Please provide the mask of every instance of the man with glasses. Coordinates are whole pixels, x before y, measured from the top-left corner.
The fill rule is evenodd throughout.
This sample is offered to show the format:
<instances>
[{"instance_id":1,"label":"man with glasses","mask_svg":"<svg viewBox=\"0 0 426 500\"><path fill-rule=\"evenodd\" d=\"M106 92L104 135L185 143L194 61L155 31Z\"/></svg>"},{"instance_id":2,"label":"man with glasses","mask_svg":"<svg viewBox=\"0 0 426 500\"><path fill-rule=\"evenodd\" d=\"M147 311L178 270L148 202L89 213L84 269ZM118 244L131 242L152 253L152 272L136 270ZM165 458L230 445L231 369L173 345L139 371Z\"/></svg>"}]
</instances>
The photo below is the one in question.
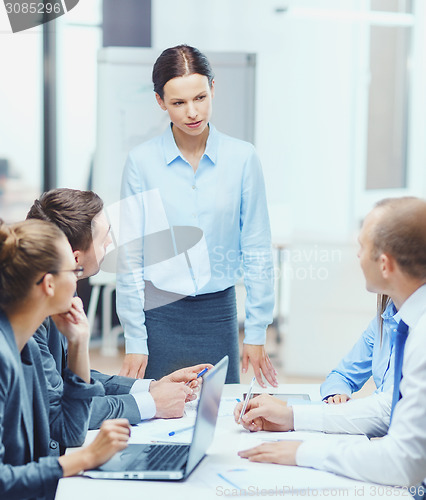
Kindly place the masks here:
<instances>
[{"instance_id":1,"label":"man with glasses","mask_svg":"<svg viewBox=\"0 0 426 500\"><path fill-rule=\"evenodd\" d=\"M196 388L197 382L193 381L190 387L184 384L195 379L198 372L205 367L210 365L203 364L176 371L158 381L136 379L118 376L111 376L91 370L91 377L103 384L106 395L93 398L89 429L97 429L105 419L116 418L127 418L132 425L144 420L154 417L165 418L173 418L182 416L185 402L195 398L192 388ZM71 245L76 261L76 268L72 270L52 270L51 273L70 271L76 275L77 279L90 277L98 272L111 240L109 223L103 211L103 203L99 196L91 191L83 191L68 189L57 189L44 193L33 205L27 214L27 219L40 219L54 223L65 233ZM51 385L49 391L62 390L62 375L67 366L67 343L65 337L61 335L52 319L48 317L34 335L42 353L44 367ZM52 454L59 453L57 442L51 441Z\"/></svg>"}]
</instances>

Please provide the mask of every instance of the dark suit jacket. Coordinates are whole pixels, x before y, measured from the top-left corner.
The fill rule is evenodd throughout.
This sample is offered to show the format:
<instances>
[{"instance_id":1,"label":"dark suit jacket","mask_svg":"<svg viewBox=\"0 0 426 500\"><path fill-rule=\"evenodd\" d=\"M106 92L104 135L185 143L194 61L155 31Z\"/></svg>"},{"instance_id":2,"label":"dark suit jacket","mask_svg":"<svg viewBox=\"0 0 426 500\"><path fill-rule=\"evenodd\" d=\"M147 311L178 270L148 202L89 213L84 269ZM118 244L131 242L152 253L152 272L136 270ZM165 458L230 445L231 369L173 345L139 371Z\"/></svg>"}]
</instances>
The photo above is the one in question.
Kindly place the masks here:
<instances>
[{"instance_id":1,"label":"dark suit jacket","mask_svg":"<svg viewBox=\"0 0 426 500\"><path fill-rule=\"evenodd\" d=\"M92 404L89 425L89 429L98 429L105 419L126 417L132 425L141 422L140 412L135 400L129 392L136 379L126 377L105 375L92 369L91 374L93 379L99 381L104 387L106 396L94 397ZM67 366L67 340L58 330L51 318L47 318L35 333L34 338L40 347L44 368L50 381L49 390L54 393L61 390L64 370Z\"/></svg>"},{"instance_id":2,"label":"dark suit jacket","mask_svg":"<svg viewBox=\"0 0 426 500\"><path fill-rule=\"evenodd\" d=\"M0 309L0 499L53 498L58 479L62 476L62 469L57 459L49 455L51 437L68 446L80 446L85 438L92 395L103 393L101 384L86 384L69 370L64 371L64 380L63 391L49 394L39 348L34 340L30 339L20 354L17 347L12 329L6 316Z\"/></svg>"}]
</instances>

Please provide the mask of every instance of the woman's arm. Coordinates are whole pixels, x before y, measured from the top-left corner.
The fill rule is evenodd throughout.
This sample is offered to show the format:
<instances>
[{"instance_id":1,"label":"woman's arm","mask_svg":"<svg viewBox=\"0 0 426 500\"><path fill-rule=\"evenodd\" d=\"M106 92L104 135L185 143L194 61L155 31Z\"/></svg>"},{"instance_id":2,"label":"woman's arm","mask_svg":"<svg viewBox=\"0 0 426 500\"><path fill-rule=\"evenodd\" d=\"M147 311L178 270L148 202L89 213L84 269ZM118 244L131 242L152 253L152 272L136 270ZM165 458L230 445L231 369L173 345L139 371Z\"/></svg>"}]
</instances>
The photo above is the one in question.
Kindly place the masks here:
<instances>
[{"instance_id":1,"label":"woman's arm","mask_svg":"<svg viewBox=\"0 0 426 500\"><path fill-rule=\"evenodd\" d=\"M145 288L143 276L143 244L144 210L142 193L143 189L137 167L129 154L124 170L122 182L120 209L120 233L116 291L117 301L117 313L124 330L126 345L126 354L122 369L120 370L119 375L143 379L148 361L147 332L145 322L144 306L145 300Z\"/></svg>"},{"instance_id":2,"label":"woman's arm","mask_svg":"<svg viewBox=\"0 0 426 500\"><path fill-rule=\"evenodd\" d=\"M124 419L105 421L94 441L87 447L68 455L64 455L58 458L52 457L41 457L38 461L16 466L4 463L4 446L0 444L0 497L10 500L23 500L31 498L53 498L58 480L62 477L69 477L87 469L92 469L101 465L111 458L115 453L125 448L130 435L130 427L128 421ZM0 424L0 436L4 430Z\"/></svg>"},{"instance_id":3,"label":"woman's arm","mask_svg":"<svg viewBox=\"0 0 426 500\"><path fill-rule=\"evenodd\" d=\"M72 304L70 309L67 313L51 316L60 332L67 338L68 344L68 351L67 364L71 371L87 383L90 383L90 371L89 348L90 331L87 317L84 311L82 302L79 297L73 297Z\"/></svg>"},{"instance_id":4,"label":"woman's arm","mask_svg":"<svg viewBox=\"0 0 426 500\"><path fill-rule=\"evenodd\" d=\"M253 366L257 381L262 387L266 387L261 376L262 372L269 383L275 386L277 385L275 370L264 348L266 337L266 328L273 320L274 294L274 281L272 259L271 239L264 181L260 162L253 147L249 154L243 171L241 207L240 212L240 245L242 254L244 274L244 281L247 293L246 306L245 335L243 353L243 372L247 370L249 361Z\"/></svg>"}]
</instances>

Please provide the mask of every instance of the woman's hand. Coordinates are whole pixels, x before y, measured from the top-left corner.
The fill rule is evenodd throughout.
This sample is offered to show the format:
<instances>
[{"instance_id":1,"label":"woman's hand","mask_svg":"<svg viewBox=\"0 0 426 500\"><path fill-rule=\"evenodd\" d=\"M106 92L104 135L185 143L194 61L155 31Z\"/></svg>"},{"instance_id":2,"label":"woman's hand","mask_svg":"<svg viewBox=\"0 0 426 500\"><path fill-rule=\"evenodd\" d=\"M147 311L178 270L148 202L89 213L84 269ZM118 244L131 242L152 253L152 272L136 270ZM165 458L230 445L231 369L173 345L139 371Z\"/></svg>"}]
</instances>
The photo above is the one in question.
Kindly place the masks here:
<instances>
[{"instance_id":1,"label":"woman's hand","mask_svg":"<svg viewBox=\"0 0 426 500\"><path fill-rule=\"evenodd\" d=\"M127 419L116 419L112 420L105 420L102 424L98 433L94 441L82 451L85 451L87 456L88 464L87 468L92 469L97 467L103 464L115 455L115 453L124 449L127 447L127 443L131 433L131 428Z\"/></svg>"},{"instance_id":2,"label":"woman's hand","mask_svg":"<svg viewBox=\"0 0 426 500\"><path fill-rule=\"evenodd\" d=\"M263 345L259 345L243 344L242 369L242 373L246 373L248 369L249 360L253 367L257 382L261 387L266 388L266 386L262 378L262 372L266 379L272 386L277 387L278 383L276 377L277 373L272 364L267 354Z\"/></svg>"},{"instance_id":3,"label":"woman's hand","mask_svg":"<svg viewBox=\"0 0 426 500\"><path fill-rule=\"evenodd\" d=\"M125 355L122 367L119 373L120 376L125 376L133 378L144 378L145 373L148 361L148 355L142 354L131 353Z\"/></svg>"},{"instance_id":4,"label":"woman's hand","mask_svg":"<svg viewBox=\"0 0 426 500\"><path fill-rule=\"evenodd\" d=\"M279 464L284 465L296 465L296 456L297 450L302 443L301 441L279 441L281 442L268 443L264 443L259 446L246 450L238 452L238 455L243 458L246 458L253 462L262 462Z\"/></svg>"},{"instance_id":5,"label":"woman's hand","mask_svg":"<svg viewBox=\"0 0 426 500\"><path fill-rule=\"evenodd\" d=\"M130 426L127 419L117 419L113 420L107 420L103 422L97 435L94 441L88 446L75 452L59 457L59 462L63 470L63 476L66 477L72 476L84 470L93 469L103 464L115 455L115 453L122 450L127 447L127 443L130 436Z\"/></svg>"},{"instance_id":6,"label":"woman's hand","mask_svg":"<svg viewBox=\"0 0 426 500\"><path fill-rule=\"evenodd\" d=\"M89 343L90 333L89 323L83 307L83 303L79 297L73 297L70 309L64 313L51 316L58 329L67 339L69 344L75 344L83 342Z\"/></svg>"},{"instance_id":7,"label":"woman's hand","mask_svg":"<svg viewBox=\"0 0 426 500\"><path fill-rule=\"evenodd\" d=\"M292 407L288 407L286 403L272 396L266 394L262 394L249 400L246 411L241 420L243 427L250 431L289 431L294 429L294 420ZM240 402L234 410L234 419L238 423L240 414L244 403Z\"/></svg>"}]
</instances>

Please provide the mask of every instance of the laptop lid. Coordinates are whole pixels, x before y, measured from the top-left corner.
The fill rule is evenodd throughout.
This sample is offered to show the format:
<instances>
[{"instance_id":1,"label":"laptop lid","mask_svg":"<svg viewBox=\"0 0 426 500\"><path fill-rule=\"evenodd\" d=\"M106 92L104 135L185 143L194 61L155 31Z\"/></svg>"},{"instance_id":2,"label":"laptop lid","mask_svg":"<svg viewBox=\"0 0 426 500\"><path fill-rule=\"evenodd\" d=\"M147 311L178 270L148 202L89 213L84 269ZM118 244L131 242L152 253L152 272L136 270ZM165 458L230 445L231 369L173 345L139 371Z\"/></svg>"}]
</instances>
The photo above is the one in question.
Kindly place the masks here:
<instances>
[{"instance_id":1,"label":"laptop lid","mask_svg":"<svg viewBox=\"0 0 426 500\"><path fill-rule=\"evenodd\" d=\"M226 356L203 376L203 382L199 397L197 412L191 444L185 446L187 459L181 462L181 468L160 469L145 468L146 464L144 452L150 448L160 449L164 456L170 446L174 444L131 444L124 450L115 454L110 460L97 469L84 471L83 475L94 478L113 479L126 479L177 480L185 478L189 475L203 458L213 439L221 397L228 367L229 358Z\"/></svg>"},{"instance_id":2,"label":"laptop lid","mask_svg":"<svg viewBox=\"0 0 426 500\"><path fill-rule=\"evenodd\" d=\"M217 363L214 368L205 374L203 378L203 382L200 393L194 430L184 477L188 476L205 455L205 453L213 440L218 414L219 406L226 377L229 359L226 355L222 360Z\"/></svg>"}]
</instances>

